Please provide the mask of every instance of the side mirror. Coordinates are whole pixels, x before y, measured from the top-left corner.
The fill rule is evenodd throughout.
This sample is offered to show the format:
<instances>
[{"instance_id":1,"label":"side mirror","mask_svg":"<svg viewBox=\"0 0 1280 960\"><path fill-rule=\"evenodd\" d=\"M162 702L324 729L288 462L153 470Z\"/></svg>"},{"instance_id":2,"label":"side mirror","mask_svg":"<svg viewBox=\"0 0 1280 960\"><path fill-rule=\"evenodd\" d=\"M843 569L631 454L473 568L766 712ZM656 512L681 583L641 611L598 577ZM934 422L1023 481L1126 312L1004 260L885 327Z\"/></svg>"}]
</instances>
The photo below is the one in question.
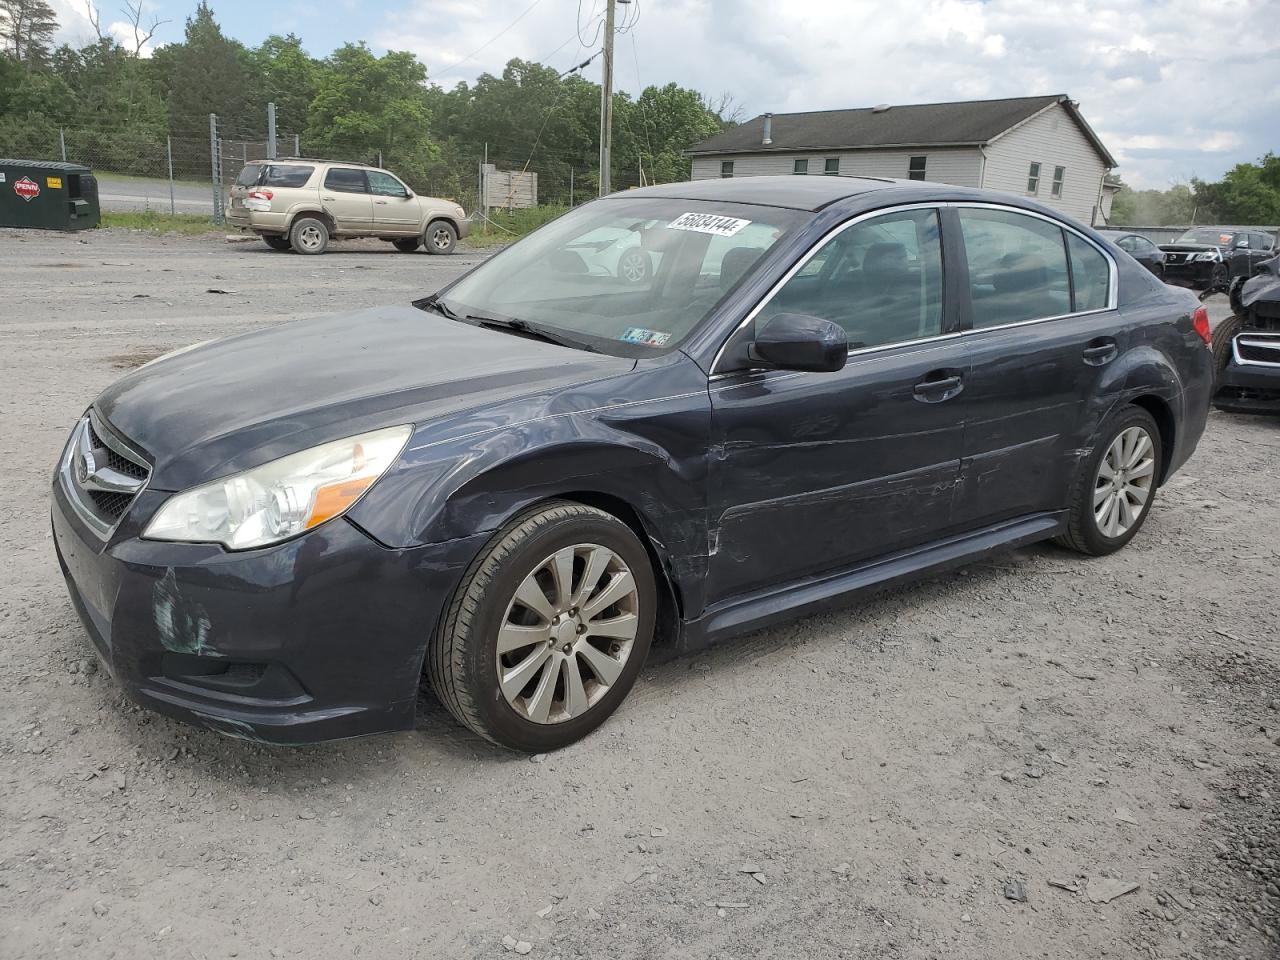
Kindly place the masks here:
<instances>
[{"instance_id":1,"label":"side mirror","mask_svg":"<svg viewBox=\"0 0 1280 960\"><path fill-rule=\"evenodd\" d=\"M774 369L817 372L834 372L845 367L848 351L847 331L831 321L808 315L783 313L771 318L749 346L748 355L751 361L762 364Z\"/></svg>"}]
</instances>

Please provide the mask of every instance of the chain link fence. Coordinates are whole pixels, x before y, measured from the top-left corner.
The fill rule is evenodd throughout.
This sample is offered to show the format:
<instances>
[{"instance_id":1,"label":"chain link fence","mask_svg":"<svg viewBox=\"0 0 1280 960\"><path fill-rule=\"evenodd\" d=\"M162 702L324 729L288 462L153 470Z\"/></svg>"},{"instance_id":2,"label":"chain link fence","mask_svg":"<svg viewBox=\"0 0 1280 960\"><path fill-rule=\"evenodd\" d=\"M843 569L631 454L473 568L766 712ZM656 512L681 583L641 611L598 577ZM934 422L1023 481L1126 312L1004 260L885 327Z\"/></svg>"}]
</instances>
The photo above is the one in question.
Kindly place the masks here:
<instances>
[{"instance_id":1,"label":"chain link fence","mask_svg":"<svg viewBox=\"0 0 1280 960\"><path fill-rule=\"evenodd\" d=\"M267 139L223 138L219 130L249 131L250 123L222 124L215 120L209 137L169 137L142 129L86 125L27 130L20 143L0 141L0 156L78 162L90 167L98 177L100 200L105 211L208 216L212 222L222 223L229 190L246 164L270 159ZM501 231L498 214L545 207L545 217L597 197L598 169L578 156L558 155L555 146L542 143L523 156L467 156L446 145L439 155L417 165L417 176L406 178L418 193L455 200L477 219L482 230L488 223ZM277 158L307 156L307 144L300 134L286 133L276 138L275 153ZM630 171L612 170L612 190L626 190L650 182L642 169ZM384 167L384 157L375 150L367 155L324 158ZM385 165L396 173L394 162Z\"/></svg>"}]
</instances>

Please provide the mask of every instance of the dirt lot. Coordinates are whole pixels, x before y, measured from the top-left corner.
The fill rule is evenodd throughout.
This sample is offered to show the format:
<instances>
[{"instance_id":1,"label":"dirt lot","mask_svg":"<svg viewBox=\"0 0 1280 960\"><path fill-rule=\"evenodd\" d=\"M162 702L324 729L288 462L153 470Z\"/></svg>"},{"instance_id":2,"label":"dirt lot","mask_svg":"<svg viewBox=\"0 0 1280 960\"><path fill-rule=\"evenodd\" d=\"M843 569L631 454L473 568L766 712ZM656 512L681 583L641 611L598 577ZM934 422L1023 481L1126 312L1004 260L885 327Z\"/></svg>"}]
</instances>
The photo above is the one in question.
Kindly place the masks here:
<instances>
[{"instance_id":1,"label":"dirt lot","mask_svg":"<svg viewBox=\"0 0 1280 960\"><path fill-rule=\"evenodd\" d=\"M1275 601L1280 547L1280 421L1213 415L1197 456L1163 492L1144 532L1121 554L1096 561L1040 546L646 671L621 713L585 742L534 762L479 743L425 696L416 731L307 749L267 749L187 728L130 707L97 666L64 592L47 530L47 478L68 429L89 400L129 364L183 344L305 315L402 300L431 289L476 259L398 255L375 243L313 260L246 245L101 232L86 237L0 233L0 444L9 494L0 508L0 816L0 957L422 957L751 958L1277 957L1280 946L1280 613ZM1103 904L1111 879L1141 887Z\"/></svg>"}]
</instances>

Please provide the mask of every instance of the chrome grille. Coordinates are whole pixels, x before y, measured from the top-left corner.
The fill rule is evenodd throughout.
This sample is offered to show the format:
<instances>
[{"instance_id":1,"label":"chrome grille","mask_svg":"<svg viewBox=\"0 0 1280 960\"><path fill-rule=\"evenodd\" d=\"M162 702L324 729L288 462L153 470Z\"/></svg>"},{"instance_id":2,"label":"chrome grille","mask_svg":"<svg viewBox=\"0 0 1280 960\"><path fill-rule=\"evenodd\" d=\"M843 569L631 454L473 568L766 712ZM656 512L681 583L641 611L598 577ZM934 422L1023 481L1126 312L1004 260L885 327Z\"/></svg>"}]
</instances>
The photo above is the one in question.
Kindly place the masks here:
<instances>
[{"instance_id":1,"label":"chrome grille","mask_svg":"<svg viewBox=\"0 0 1280 960\"><path fill-rule=\"evenodd\" d=\"M150 467L144 457L100 420L95 412L91 411L75 428L60 469L60 477L69 501L81 518L101 535L106 536L121 519L149 478Z\"/></svg>"},{"instance_id":2,"label":"chrome grille","mask_svg":"<svg viewBox=\"0 0 1280 960\"><path fill-rule=\"evenodd\" d=\"M1280 366L1280 336L1269 336L1265 334L1241 333L1235 338L1234 345L1235 361L1240 364L1251 365Z\"/></svg>"}]
</instances>

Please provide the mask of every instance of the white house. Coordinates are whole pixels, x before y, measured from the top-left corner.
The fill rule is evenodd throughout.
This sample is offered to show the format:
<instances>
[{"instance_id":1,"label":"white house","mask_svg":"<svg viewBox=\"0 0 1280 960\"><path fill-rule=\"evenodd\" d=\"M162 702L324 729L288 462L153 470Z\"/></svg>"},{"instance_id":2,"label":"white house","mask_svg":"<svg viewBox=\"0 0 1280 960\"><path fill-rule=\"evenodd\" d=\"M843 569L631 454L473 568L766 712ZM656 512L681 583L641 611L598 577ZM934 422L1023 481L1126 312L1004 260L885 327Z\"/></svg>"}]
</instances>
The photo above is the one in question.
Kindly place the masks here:
<instances>
[{"instance_id":1,"label":"white house","mask_svg":"<svg viewBox=\"0 0 1280 960\"><path fill-rule=\"evenodd\" d=\"M783 174L871 176L923 180L999 190L1034 197L1088 224L1105 223L1104 180L1117 163L1079 112L1078 104L1064 94L996 100L892 106L785 114L765 114L692 146L692 179Z\"/></svg>"}]
</instances>

